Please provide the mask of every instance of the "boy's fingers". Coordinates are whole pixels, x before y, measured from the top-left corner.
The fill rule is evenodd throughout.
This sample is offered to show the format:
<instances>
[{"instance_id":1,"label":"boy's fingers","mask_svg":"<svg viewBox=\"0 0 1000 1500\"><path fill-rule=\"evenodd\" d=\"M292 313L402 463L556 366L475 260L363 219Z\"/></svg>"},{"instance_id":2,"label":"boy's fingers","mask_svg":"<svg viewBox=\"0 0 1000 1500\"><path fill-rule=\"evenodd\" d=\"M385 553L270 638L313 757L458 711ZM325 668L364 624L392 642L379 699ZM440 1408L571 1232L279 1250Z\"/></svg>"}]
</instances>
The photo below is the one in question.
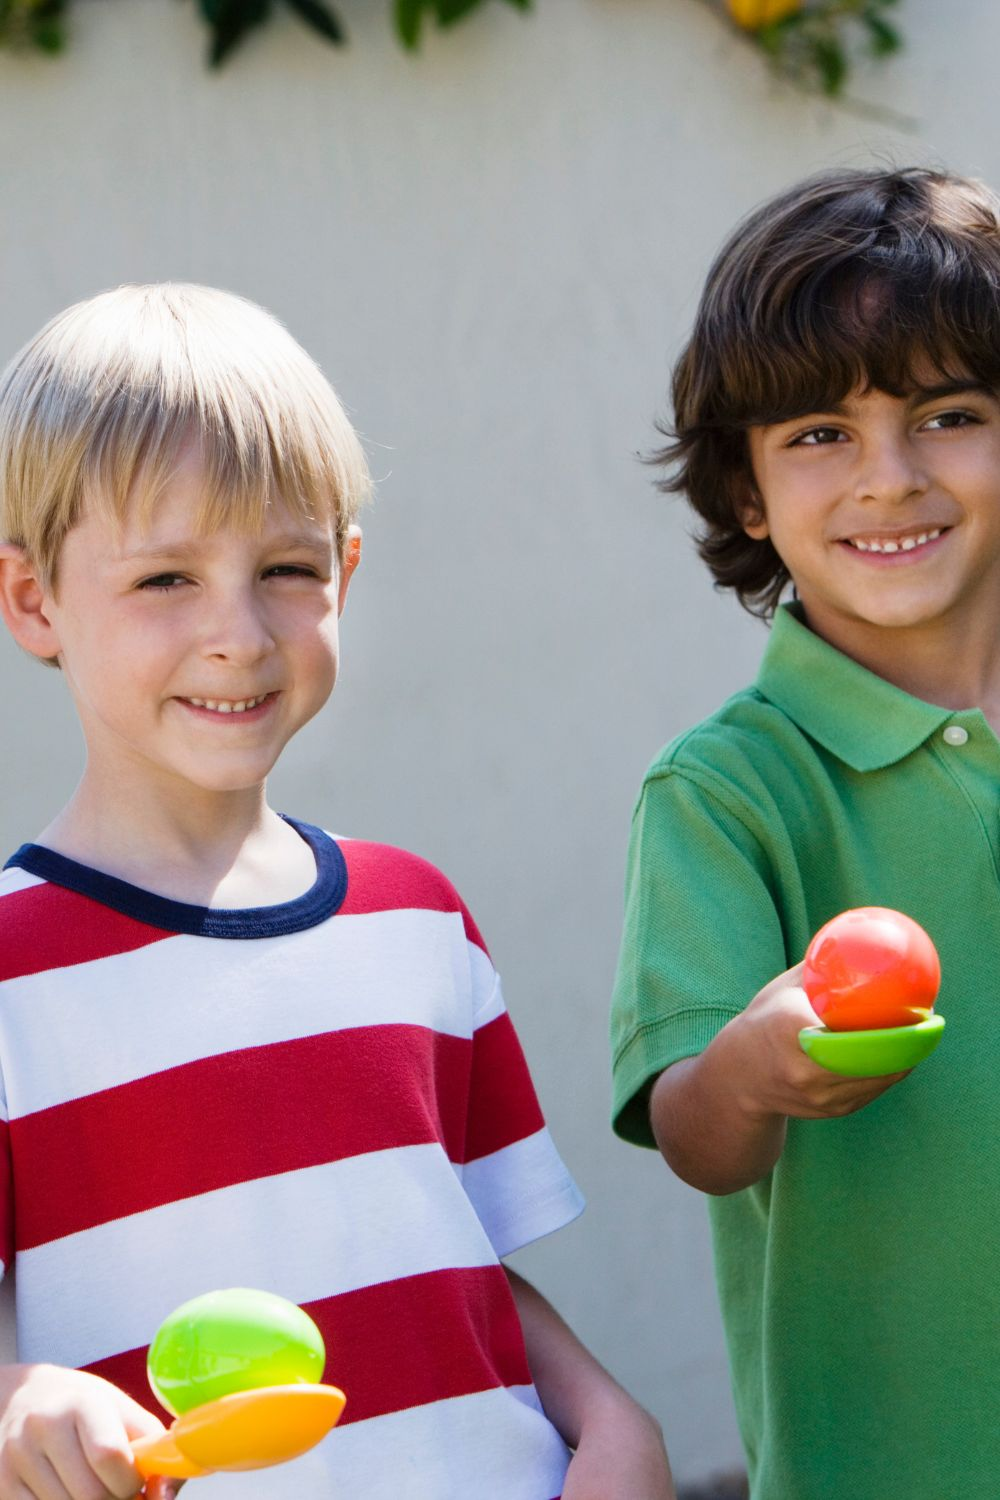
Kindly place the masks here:
<instances>
[{"instance_id":1,"label":"boy's fingers","mask_svg":"<svg viewBox=\"0 0 1000 1500\"><path fill-rule=\"evenodd\" d=\"M803 1026L820 1024L804 989L796 981L801 965L788 974L780 976L780 981L766 987L748 1008L763 1018L773 1018L780 1014L783 1024Z\"/></svg>"},{"instance_id":2,"label":"boy's fingers","mask_svg":"<svg viewBox=\"0 0 1000 1500\"><path fill-rule=\"evenodd\" d=\"M102 1450L102 1454L93 1449L87 1450L91 1463L112 1494L123 1500L138 1493L142 1482L136 1471L130 1445L132 1440L158 1434L164 1430L163 1422L143 1406L121 1391L115 1390L115 1396L121 1427L117 1423L105 1424L101 1430L90 1428L90 1437ZM155 1490L147 1486L144 1493L159 1500L170 1500L182 1481L167 1481L157 1478ZM125 1440L122 1444L122 1426Z\"/></svg>"},{"instance_id":3,"label":"boy's fingers","mask_svg":"<svg viewBox=\"0 0 1000 1500\"><path fill-rule=\"evenodd\" d=\"M100 1420L94 1412L87 1421L80 1423L77 1430L80 1439L82 1459L91 1475L96 1476L107 1492L121 1500L127 1500L139 1492L141 1484L121 1421L107 1420L102 1411ZM82 1492L79 1500L88 1500Z\"/></svg>"},{"instance_id":4,"label":"boy's fingers","mask_svg":"<svg viewBox=\"0 0 1000 1500\"><path fill-rule=\"evenodd\" d=\"M106 1500L108 1489L87 1461L79 1442L62 1445L52 1452L23 1455L19 1470L28 1492L36 1500L82 1500Z\"/></svg>"},{"instance_id":5,"label":"boy's fingers","mask_svg":"<svg viewBox=\"0 0 1000 1500\"><path fill-rule=\"evenodd\" d=\"M35 1500L66 1500L67 1493L73 1496L73 1500L85 1500L86 1492L73 1490L66 1485L45 1454L38 1452L21 1452L17 1466L19 1478L24 1487L24 1491ZM91 1496L96 1488L91 1474ZM4 1500L8 1500L5 1491Z\"/></svg>"},{"instance_id":6,"label":"boy's fingers","mask_svg":"<svg viewBox=\"0 0 1000 1500\"><path fill-rule=\"evenodd\" d=\"M801 985L789 984L783 988L781 993L784 1004L788 1011L800 1017L804 1025L815 1025L820 1024L819 1018L814 1010L805 990Z\"/></svg>"},{"instance_id":7,"label":"boy's fingers","mask_svg":"<svg viewBox=\"0 0 1000 1500\"><path fill-rule=\"evenodd\" d=\"M19 1478L8 1478L4 1483L2 1491L3 1500L36 1500L32 1493Z\"/></svg>"},{"instance_id":8,"label":"boy's fingers","mask_svg":"<svg viewBox=\"0 0 1000 1500\"><path fill-rule=\"evenodd\" d=\"M121 1391L116 1390L115 1394L126 1435L130 1441L138 1438L157 1435L164 1430L164 1423L146 1408Z\"/></svg>"},{"instance_id":9,"label":"boy's fingers","mask_svg":"<svg viewBox=\"0 0 1000 1500\"><path fill-rule=\"evenodd\" d=\"M851 1078L833 1074L830 1070L820 1069L824 1077L819 1080L822 1092L813 1105L793 1112L793 1118L835 1118L853 1113L869 1104L908 1075L911 1070L873 1078Z\"/></svg>"}]
</instances>

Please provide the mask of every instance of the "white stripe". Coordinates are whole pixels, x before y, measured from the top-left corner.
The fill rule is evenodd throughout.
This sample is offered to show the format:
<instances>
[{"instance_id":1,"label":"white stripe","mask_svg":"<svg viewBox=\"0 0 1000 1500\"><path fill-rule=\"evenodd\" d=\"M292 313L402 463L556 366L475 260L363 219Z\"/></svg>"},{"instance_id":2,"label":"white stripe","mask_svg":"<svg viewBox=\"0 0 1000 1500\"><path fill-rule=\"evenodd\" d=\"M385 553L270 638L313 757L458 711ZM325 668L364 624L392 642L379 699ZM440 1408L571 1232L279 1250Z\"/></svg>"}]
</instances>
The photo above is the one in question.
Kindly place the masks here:
<instances>
[{"instance_id":1,"label":"white stripe","mask_svg":"<svg viewBox=\"0 0 1000 1500\"><path fill-rule=\"evenodd\" d=\"M254 1500L302 1500L310 1495L320 1500L462 1500L553 1500L561 1494L569 1456L562 1440L542 1412L532 1387L493 1390L409 1409L336 1429L316 1449L293 1463L255 1472L249 1483ZM248 1475L215 1475L211 1481L212 1500L247 1500Z\"/></svg>"},{"instance_id":2,"label":"white stripe","mask_svg":"<svg viewBox=\"0 0 1000 1500\"><path fill-rule=\"evenodd\" d=\"M18 867L11 867L0 872L0 899L21 890L46 883L43 879L28 872Z\"/></svg>"},{"instance_id":3,"label":"white stripe","mask_svg":"<svg viewBox=\"0 0 1000 1500\"><path fill-rule=\"evenodd\" d=\"M585 1200L559 1157L547 1127L485 1157L467 1163L461 1169L462 1183L499 1258L503 1257L574 1220L583 1210Z\"/></svg>"},{"instance_id":4,"label":"white stripe","mask_svg":"<svg viewBox=\"0 0 1000 1500\"><path fill-rule=\"evenodd\" d=\"M80 1366L148 1343L160 1321L179 1303L212 1288L240 1285L272 1290L301 1303L427 1271L495 1264L495 1255L450 1163L439 1146L432 1144L382 1151L221 1189L110 1222L19 1253L16 1262L20 1358Z\"/></svg>"},{"instance_id":5,"label":"white stripe","mask_svg":"<svg viewBox=\"0 0 1000 1500\"><path fill-rule=\"evenodd\" d=\"M382 1024L414 1024L459 1037L471 1037L475 1012L494 988L495 974L479 947L466 941L460 914L407 910L335 918L307 931L268 940L213 940L181 934L131 952L15 980L4 985L0 1024L0 1052L7 1061L8 1104L14 1117L218 1053L324 1033L335 1029ZM88 1046L53 1049L52 1038L79 1033L88 1036Z\"/></svg>"},{"instance_id":6,"label":"white stripe","mask_svg":"<svg viewBox=\"0 0 1000 1500\"><path fill-rule=\"evenodd\" d=\"M483 1018L477 1017L477 1024L482 1024L482 1019L488 1016L492 1007L496 1002L498 977L491 960L481 947L470 939L467 939L467 951L470 973L471 994L475 1013L483 1006ZM501 1000L500 1009L504 1008Z\"/></svg>"},{"instance_id":7,"label":"white stripe","mask_svg":"<svg viewBox=\"0 0 1000 1500\"><path fill-rule=\"evenodd\" d=\"M491 1022L504 1012L505 1008L499 977L489 966L492 977L492 984L488 996L475 1016L475 1026L477 1030Z\"/></svg>"}]
</instances>

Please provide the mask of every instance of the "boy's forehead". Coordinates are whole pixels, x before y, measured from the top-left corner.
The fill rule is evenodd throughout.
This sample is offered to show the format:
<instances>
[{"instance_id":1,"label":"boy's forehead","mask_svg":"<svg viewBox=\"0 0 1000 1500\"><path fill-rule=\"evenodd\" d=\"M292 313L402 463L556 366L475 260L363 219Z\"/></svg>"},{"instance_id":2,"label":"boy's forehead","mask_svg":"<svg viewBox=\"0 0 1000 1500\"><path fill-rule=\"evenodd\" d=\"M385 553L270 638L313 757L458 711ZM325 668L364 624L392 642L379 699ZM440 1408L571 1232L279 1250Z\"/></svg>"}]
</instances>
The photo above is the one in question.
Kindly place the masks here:
<instances>
[{"instance_id":1,"label":"boy's forehead","mask_svg":"<svg viewBox=\"0 0 1000 1500\"><path fill-rule=\"evenodd\" d=\"M116 550L121 560L127 561L169 554L174 557L195 556L214 550L234 538L257 540L263 545L305 550L330 549L334 544L333 530L329 525L311 527L290 516L261 527L239 527L227 525L203 526L191 531L154 527L131 532L123 528L118 531Z\"/></svg>"},{"instance_id":2,"label":"boy's forehead","mask_svg":"<svg viewBox=\"0 0 1000 1500\"><path fill-rule=\"evenodd\" d=\"M902 407L917 407L928 402L977 394L998 400L998 389L957 360L939 363L925 353L915 355L913 365L896 379L888 379L885 372L860 368L851 383L838 382L824 390L820 387L799 394L804 399L782 402L783 408L747 425L751 427L777 426L815 415L845 414L856 409L871 409L879 403L890 402Z\"/></svg>"},{"instance_id":3,"label":"boy's forehead","mask_svg":"<svg viewBox=\"0 0 1000 1500\"><path fill-rule=\"evenodd\" d=\"M256 513L248 513L235 506L228 509L205 507L201 493L177 492L171 488L149 501L132 499L123 515L96 500L84 502L77 528L89 533L116 561L128 561L165 555L194 556L218 549L228 539L253 540L263 545L315 550L332 549L336 543L334 518L314 517L293 512L278 495L273 495Z\"/></svg>"}]
</instances>

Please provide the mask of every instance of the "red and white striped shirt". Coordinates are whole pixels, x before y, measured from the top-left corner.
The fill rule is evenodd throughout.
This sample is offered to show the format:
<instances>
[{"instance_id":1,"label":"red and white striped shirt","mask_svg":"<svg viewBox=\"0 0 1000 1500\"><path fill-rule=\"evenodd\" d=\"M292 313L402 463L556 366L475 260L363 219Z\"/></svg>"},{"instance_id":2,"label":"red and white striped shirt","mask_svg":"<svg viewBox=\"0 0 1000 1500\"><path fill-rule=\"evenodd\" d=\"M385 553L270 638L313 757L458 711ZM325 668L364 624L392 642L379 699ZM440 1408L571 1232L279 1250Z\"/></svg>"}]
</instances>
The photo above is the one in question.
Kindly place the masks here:
<instances>
[{"instance_id":1,"label":"red and white striped shirt","mask_svg":"<svg viewBox=\"0 0 1000 1500\"><path fill-rule=\"evenodd\" d=\"M487 949L451 884L427 862L386 846L334 839L308 825L294 824L317 856L317 883L295 902L242 911L208 909L166 900L31 844L18 851L0 876L0 1258L15 1267L19 1358L94 1370L156 1409L144 1375L146 1348L161 1318L190 1296L231 1285L268 1289L307 1307L328 1343L327 1379L348 1394L342 1424L314 1453L251 1479L254 1500L300 1500L304 1494L372 1500L552 1500L560 1494L568 1456L532 1388L516 1311L499 1258L576 1217L583 1201L550 1141ZM245 1475L213 1478L216 1500L248 1494Z\"/></svg>"}]
</instances>

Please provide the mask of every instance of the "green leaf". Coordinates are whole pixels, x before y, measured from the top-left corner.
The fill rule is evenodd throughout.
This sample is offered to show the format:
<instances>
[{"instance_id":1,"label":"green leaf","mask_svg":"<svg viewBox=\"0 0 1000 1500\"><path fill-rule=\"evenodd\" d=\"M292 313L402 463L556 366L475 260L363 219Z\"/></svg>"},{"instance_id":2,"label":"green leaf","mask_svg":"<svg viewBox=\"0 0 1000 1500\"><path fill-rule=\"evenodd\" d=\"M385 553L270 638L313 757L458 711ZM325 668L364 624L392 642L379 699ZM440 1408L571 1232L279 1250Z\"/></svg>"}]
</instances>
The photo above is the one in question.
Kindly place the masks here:
<instances>
[{"instance_id":1,"label":"green leaf","mask_svg":"<svg viewBox=\"0 0 1000 1500\"><path fill-rule=\"evenodd\" d=\"M64 50L66 42L65 32L61 21L57 19L42 19L32 24L32 35L35 45L41 50L54 55Z\"/></svg>"},{"instance_id":2,"label":"green leaf","mask_svg":"<svg viewBox=\"0 0 1000 1500\"><path fill-rule=\"evenodd\" d=\"M31 37L36 47L49 53L55 53L64 49L66 36L63 17L66 9L65 0L35 0L31 12L30 25Z\"/></svg>"},{"instance_id":3,"label":"green leaf","mask_svg":"<svg viewBox=\"0 0 1000 1500\"><path fill-rule=\"evenodd\" d=\"M264 23L271 15L271 0L200 0L203 14L210 24L211 35L209 62L212 67L219 67L234 48L240 44L250 30Z\"/></svg>"},{"instance_id":4,"label":"green leaf","mask_svg":"<svg viewBox=\"0 0 1000 1500\"><path fill-rule=\"evenodd\" d=\"M436 19L441 27L451 26L482 5L483 0L435 0Z\"/></svg>"},{"instance_id":5,"label":"green leaf","mask_svg":"<svg viewBox=\"0 0 1000 1500\"><path fill-rule=\"evenodd\" d=\"M29 45L49 53L60 51L65 44L64 16L66 9L66 0L0 0L0 45L18 49Z\"/></svg>"},{"instance_id":6,"label":"green leaf","mask_svg":"<svg viewBox=\"0 0 1000 1500\"><path fill-rule=\"evenodd\" d=\"M415 50L419 43L425 0L395 0L394 9L394 23L396 31L403 45L409 50Z\"/></svg>"},{"instance_id":7,"label":"green leaf","mask_svg":"<svg viewBox=\"0 0 1000 1500\"><path fill-rule=\"evenodd\" d=\"M784 49L787 35L787 29L779 22L760 27L754 34L754 39L759 46L773 58L778 57Z\"/></svg>"},{"instance_id":8,"label":"green leaf","mask_svg":"<svg viewBox=\"0 0 1000 1500\"><path fill-rule=\"evenodd\" d=\"M289 5L309 26L335 45L343 44L346 40L346 33L338 17L320 0L286 0Z\"/></svg>"},{"instance_id":9,"label":"green leaf","mask_svg":"<svg viewBox=\"0 0 1000 1500\"><path fill-rule=\"evenodd\" d=\"M829 96L835 96L842 88L848 72L848 61L842 44L832 37L824 36L813 39L810 50L812 61L819 76L819 81L823 92Z\"/></svg>"},{"instance_id":10,"label":"green leaf","mask_svg":"<svg viewBox=\"0 0 1000 1500\"><path fill-rule=\"evenodd\" d=\"M902 49L902 38L898 30L887 22L874 14L869 14L864 17L864 23L869 33L869 47L872 54L877 57L887 56Z\"/></svg>"}]
</instances>

